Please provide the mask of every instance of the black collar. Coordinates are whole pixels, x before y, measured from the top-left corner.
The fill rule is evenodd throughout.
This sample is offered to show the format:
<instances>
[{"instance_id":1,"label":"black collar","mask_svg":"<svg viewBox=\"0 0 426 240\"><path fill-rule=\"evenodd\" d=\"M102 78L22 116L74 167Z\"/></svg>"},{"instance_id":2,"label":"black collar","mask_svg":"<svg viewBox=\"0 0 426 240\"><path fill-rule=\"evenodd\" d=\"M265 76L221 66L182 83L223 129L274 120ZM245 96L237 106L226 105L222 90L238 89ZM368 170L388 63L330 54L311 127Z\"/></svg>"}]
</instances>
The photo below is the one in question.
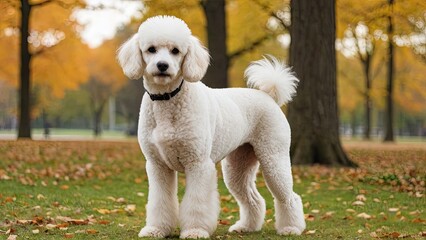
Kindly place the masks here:
<instances>
[{"instance_id":1,"label":"black collar","mask_svg":"<svg viewBox=\"0 0 426 240\"><path fill-rule=\"evenodd\" d=\"M184 80L183 79L178 88L173 91L169 93L159 94L152 94L147 91L146 91L150 97L152 101L161 100L168 100L170 99L179 93L183 84Z\"/></svg>"}]
</instances>

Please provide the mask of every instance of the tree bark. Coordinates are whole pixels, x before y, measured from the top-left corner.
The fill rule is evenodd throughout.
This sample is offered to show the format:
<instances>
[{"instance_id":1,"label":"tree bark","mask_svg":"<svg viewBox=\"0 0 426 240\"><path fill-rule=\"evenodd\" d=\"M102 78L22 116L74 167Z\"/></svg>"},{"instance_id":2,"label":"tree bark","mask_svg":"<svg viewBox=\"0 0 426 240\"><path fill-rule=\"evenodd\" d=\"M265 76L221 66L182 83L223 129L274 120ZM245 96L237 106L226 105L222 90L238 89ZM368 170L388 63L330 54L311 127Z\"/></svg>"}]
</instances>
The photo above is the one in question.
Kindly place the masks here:
<instances>
[{"instance_id":1,"label":"tree bark","mask_svg":"<svg viewBox=\"0 0 426 240\"><path fill-rule=\"evenodd\" d=\"M371 136L371 108L372 106L370 93L371 91L371 76L370 78L371 73L370 69L371 63L371 57L372 56L367 53L366 57L365 62L363 62L364 67L365 83L366 87L365 96L365 124L364 135L364 139L369 140L370 140Z\"/></svg>"},{"instance_id":2,"label":"tree bark","mask_svg":"<svg viewBox=\"0 0 426 240\"><path fill-rule=\"evenodd\" d=\"M21 17L20 40L20 80L19 103L19 120L18 139L28 138L31 139L31 120L30 91L31 87L30 82L30 69L31 55L29 51L29 45L28 41L29 31L29 22L31 9L31 5L29 4L28 0L21 0Z\"/></svg>"},{"instance_id":3,"label":"tree bark","mask_svg":"<svg viewBox=\"0 0 426 240\"><path fill-rule=\"evenodd\" d=\"M393 124L394 112L393 100L394 70L394 47L392 38L394 33L393 24L393 18L391 12L388 17L388 27L387 31L388 39L388 60L387 85L386 89L387 93L386 98L386 106L385 121L384 125L385 127L385 131L384 142L393 142L394 140ZM392 12L393 8L394 0L388 0L388 4Z\"/></svg>"},{"instance_id":4,"label":"tree bark","mask_svg":"<svg viewBox=\"0 0 426 240\"><path fill-rule=\"evenodd\" d=\"M94 136L96 137L100 136L102 131L101 126L101 122L103 110L103 106L102 106L94 112Z\"/></svg>"},{"instance_id":5,"label":"tree bark","mask_svg":"<svg viewBox=\"0 0 426 240\"><path fill-rule=\"evenodd\" d=\"M211 63L204 78L203 82L210 87L217 88L224 88L228 86L228 67L229 61L227 53L227 46L226 42L227 38L226 27L226 23L225 0L202 0L201 3L206 17L207 27L208 46L211 57Z\"/></svg>"},{"instance_id":6,"label":"tree bark","mask_svg":"<svg viewBox=\"0 0 426 240\"><path fill-rule=\"evenodd\" d=\"M335 0L291 0L291 20L292 24L290 33L292 38L290 46L290 64L300 80L297 96L289 106L289 121L293 131L292 135L291 156L294 164L316 164L333 165L356 166L347 156L343 150L339 138L336 81L335 23Z\"/></svg>"}]
</instances>

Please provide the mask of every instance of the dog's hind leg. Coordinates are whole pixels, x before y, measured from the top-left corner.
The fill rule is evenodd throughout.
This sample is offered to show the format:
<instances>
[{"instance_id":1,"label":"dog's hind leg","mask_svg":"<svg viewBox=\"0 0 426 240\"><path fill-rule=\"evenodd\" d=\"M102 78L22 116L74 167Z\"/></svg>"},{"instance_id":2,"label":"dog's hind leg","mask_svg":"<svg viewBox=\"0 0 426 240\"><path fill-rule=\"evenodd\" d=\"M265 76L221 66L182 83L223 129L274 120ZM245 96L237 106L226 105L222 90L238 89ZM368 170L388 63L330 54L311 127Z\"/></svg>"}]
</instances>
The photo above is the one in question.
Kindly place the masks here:
<instances>
[{"instance_id":1,"label":"dog's hind leg","mask_svg":"<svg viewBox=\"0 0 426 240\"><path fill-rule=\"evenodd\" d=\"M293 192L293 183L289 153L285 143L281 142L282 145L277 147L276 142L270 144L266 141L263 141L262 148L255 148L256 156L257 154L261 166L262 172L268 187L274 196L275 214L276 224L275 222L275 227L278 233L282 235L291 235L289 234L299 235L303 232L306 226L304 218L303 205L300 196Z\"/></svg>"},{"instance_id":2,"label":"dog's hind leg","mask_svg":"<svg viewBox=\"0 0 426 240\"><path fill-rule=\"evenodd\" d=\"M264 200L256 188L255 181L259 164L254 153L253 148L250 144L247 143L239 147L230 154L227 157L222 163L223 174L225 183L231 193L237 200L240 210L240 220L228 229L231 232L246 232L259 231L263 225L266 209Z\"/></svg>"}]
</instances>

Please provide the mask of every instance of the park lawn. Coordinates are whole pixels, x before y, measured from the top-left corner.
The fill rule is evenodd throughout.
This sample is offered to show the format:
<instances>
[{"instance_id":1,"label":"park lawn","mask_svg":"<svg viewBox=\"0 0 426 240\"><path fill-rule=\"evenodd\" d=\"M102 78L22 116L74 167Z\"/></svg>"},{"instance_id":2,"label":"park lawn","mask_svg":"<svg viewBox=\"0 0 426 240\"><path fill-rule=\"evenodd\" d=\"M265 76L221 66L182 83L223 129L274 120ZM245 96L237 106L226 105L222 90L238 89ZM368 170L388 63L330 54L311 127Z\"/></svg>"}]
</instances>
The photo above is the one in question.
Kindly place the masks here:
<instances>
[{"instance_id":1,"label":"park lawn","mask_svg":"<svg viewBox=\"0 0 426 240\"><path fill-rule=\"evenodd\" d=\"M115 142L93 141L86 142L0 141L0 240L15 235L20 239L137 239L137 235L145 220L145 207L147 195L147 182L142 155L136 142ZM426 169L426 146L419 144L387 145L379 144L351 143L346 146L348 153L352 159L361 166L357 169L298 166L293 168L295 191L301 195L304 201L307 229L302 236L288 237L288 239L334 239L338 238L349 239L391 238L395 237L421 238L426 236L426 202L425 191ZM238 219L238 206L227 190L220 176L219 189L221 197L221 212L218 228L211 239L284 239L276 234L273 225L273 200L266 187L261 174L259 174L257 184L267 203L267 213L264 226L261 232L246 234L227 233L227 229ZM184 175L179 173L179 194L181 198L184 191ZM178 238L178 230L172 238Z\"/></svg>"}]
</instances>

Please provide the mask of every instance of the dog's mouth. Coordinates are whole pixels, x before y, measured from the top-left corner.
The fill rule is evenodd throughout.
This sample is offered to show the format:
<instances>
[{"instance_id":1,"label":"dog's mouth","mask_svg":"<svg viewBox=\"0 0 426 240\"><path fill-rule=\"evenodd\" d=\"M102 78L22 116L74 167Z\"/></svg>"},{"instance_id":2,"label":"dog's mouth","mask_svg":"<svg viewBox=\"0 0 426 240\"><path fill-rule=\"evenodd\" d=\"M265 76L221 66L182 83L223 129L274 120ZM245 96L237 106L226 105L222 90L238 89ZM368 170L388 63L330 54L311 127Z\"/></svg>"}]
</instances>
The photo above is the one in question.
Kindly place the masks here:
<instances>
[{"instance_id":1,"label":"dog's mouth","mask_svg":"<svg viewBox=\"0 0 426 240\"><path fill-rule=\"evenodd\" d=\"M153 75L156 77L170 77L170 74L164 73L158 73Z\"/></svg>"}]
</instances>

